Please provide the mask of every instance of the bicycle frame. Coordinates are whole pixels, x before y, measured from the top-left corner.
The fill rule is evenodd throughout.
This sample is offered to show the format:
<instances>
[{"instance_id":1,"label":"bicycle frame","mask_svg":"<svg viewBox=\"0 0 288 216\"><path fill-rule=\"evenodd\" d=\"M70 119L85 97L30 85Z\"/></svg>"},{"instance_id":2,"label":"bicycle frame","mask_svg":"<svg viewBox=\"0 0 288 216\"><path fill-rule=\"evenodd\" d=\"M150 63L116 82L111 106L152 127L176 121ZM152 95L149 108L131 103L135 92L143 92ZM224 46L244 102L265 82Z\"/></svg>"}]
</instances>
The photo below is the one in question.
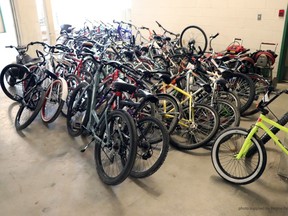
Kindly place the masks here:
<instances>
[{"instance_id":1,"label":"bicycle frame","mask_svg":"<svg viewBox=\"0 0 288 216\"><path fill-rule=\"evenodd\" d=\"M261 113L256 123L252 128L244 142L243 146L241 148L240 152L236 155L236 159L240 159L246 155L252 144L251 139L254 135L258 132L259 128L265 131L272 139L280 148L287 156L288 154L288 148L285 147L279 139L265 124L266 123L275 127L282 131L283 131L288 134L288 128L279 124L262 114Z\"/></svg>"},{"instance_id":2,"label":"bicycle frame","mask_svg":"<svg viewBox=\"0 0 288 216\"><path fill-rule=\"evenodd\" d=\"M179 120L179 124L186 127L188 127L190 126L185 123L194 123L194 111L193 106L194 108L193 95L193 94L194 93L185 91L178 87L173 84L167 84L163 83L163 85L160 89L160 91L162 91L165 93L167 93L167 89L171 88L185 96L185 99L180 102L181 104L181 105L187 102L188 100L189 108L189 119L187 120L182 118ZM189 77L194 77L189 74L193 72L192 71L188 71L186 75L187 77L187 84L186 84L188 88L186 89L189 89L189 85L190 80ZM164 112L166 108L165 104L164 103ZM169 116L169 114L165 114L168 116ZM174 110L169 110L172 111Z\"/></svg>"}]
</instances>

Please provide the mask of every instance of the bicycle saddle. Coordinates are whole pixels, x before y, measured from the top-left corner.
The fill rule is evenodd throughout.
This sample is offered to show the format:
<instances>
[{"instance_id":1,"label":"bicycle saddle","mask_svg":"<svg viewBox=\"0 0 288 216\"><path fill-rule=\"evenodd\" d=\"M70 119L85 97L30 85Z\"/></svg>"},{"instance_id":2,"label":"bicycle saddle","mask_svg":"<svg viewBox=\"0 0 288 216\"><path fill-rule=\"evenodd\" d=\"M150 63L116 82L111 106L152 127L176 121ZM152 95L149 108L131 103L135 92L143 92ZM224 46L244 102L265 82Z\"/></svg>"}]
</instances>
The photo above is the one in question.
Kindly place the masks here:
<instances>
[{"instance_id":1,"label":"bicycle saddle","mask_svg":"<svg viewBox=\"0 0 288 216\"><path fill-rule=\"evenodd\" d=\"M137 88L135 88L137 87L124 81L120 79L117 79L113 84L114 90L117 91L130 93L130 94L135 92Z\"/></svg>"}]
</instances>

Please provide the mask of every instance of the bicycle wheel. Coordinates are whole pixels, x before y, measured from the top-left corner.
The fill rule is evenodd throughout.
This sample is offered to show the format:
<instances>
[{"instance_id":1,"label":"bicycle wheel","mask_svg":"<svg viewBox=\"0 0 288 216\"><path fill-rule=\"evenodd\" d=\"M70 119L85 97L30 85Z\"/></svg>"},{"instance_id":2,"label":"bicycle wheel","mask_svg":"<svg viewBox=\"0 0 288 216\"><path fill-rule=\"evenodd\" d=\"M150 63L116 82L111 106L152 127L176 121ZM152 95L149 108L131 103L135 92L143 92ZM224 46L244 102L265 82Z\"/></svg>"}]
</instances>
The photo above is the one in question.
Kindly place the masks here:
<instances>
[{"instance_id":1,"label":"bicycle wheel","mask_svg":"<svg viewBox=\"0 0 288 216\"><path fill-rule=\"evenodd\" d=\"M167 156L169 148L169 135L167 130L159 120L155 118L151 117L146 117L137 121L136 126L138 140L137 141L137 154L133 168L130 174L130 176L137 178L142 178L150 176L154 173L161 167L165 160Z\"/></svg>"},{"instance_id":2,"label":"bicycle wheel","mask_svg":"<svg viewBox=\"0 0 288 216\"><path fill-rule=\"evenodd\" d=\"M232 78L231 78L227 80L228 82L227 84L229 88L230 89L238 96L240 103L240 114L244 113L251 105L252 104L255 97L255 85L252 80L251 78L244 74L238 73L234 73Z\"/></svg>"},{"instance_id":3,"label":"bicycle wheel","mask_svg":"<svg viewBox=\"0 0 288 216\"><path fill-rule=\"evenodd\" d=\"M95 145L94 153L97 172L100 178L105 184L112 185L120 184L122 182L128 177L133 167L136 156L137 147L136 140L136 129L134 121L130 115L126 112L122 110L115 110L110 112L107 119L107 124L105 120L100 127L99 133L99 137L103 140L100 144L98 141Z\"/></svg>"},{"instance_id":4,"label":"bicycle wheel","mask_svg":"<svg viewBox=\"0 0 288 216\"><path fill-rule=\"evenodd\" d=\"M224 179L229 182L236 184L246 184L250 183L254 181L260 177L264 171L266 164L267 158L266 151L261 141L257 136L253 136L251 140L252 144L251 148L252 147L256 147L257 151L253 156L247 157L244 156L240 159L235 159L240 150L249 132L245 129L241 128L229 128L221 133L216 140L212 148L211 156L213 165L218 174Z\"/></svg>"},{"instance_id":5,"label":"bicycle wheel","mask_svg":"<svg viewBox=\"0 0 288 216\"><path fill-rule=\"evenodd\" d=\"M169 134L171 134L174 130L177 125L179 120L180 120L182 112L182 107L179 101L174 97L170 95L166 94L156 94L157 97L159 101L155 106L155 113L154 117L155 117L161 121L167 129Z\"/></svg>"},{"instance_id":6,"label":"bicycle wheel","mask_svg":"<svg viewBox=\"0 0 288 216\"><path fill-rule=\"evenodd\" d=\"M207 37L205 32L200 27L191 25L193 26L191 26L186 27L181 33L180 36L180 46L194 52L196 54L202 54L206 51L207 45Z\"/></svg>"},{"instance_id":7,"label":"bicycle wheel","mask_svg":"<svg viewBox=\"0 0 288 216\"><path fill-rule=\"evenodd\" d=\"M220 121L218 133L229 127L234 127L239 126L240 122L240 115L239 111L231 102L220 99L217 99L215 105L214 109L215 108L219 116L219 119Z\"/></svg>"},{"instance_id":8,"label":"bicycle wheel","mask_svg":"<svg viewBox=\"0 0 288 216\"><path fill-rule=\"evenodd\" d=\"M234 92L230 91L218 91L217 93L217 97L220 99L227 101L229 101L231 103L240 111L240 102L239 98Z\"/></svg>"},{"instance_id":9,"label":"bicycle wheel","mask_svg":"<svg viewBox=\"0 0 288 216\"><path fill-rule=\"evenodd\" d=\"M46 123L50 123L56 120L56 119L59 115L61 111L66 99L64 95L62 94L67 94L67 85L65 80L63 79L58 79L54 81L53 81L49 87L48 88L45 94L45 99L43 105L41 109L41 117L43 122Z\"/></svg>"},{"instance_id":10,"label":"bicycle wheel","mask_svg":"<svg viewBox=\"0 0 288 216\"><path fill-rule=\"evenodd\" d=\"M65 117L67 116L68 106L69 101L72 93L73 91L81 81L80 80L75 74L70 74L66 76L65 75L65 79L67 83L68 89L68 94L64 104L61 111L62 115Z\"/></svg>"},{"instance_id":11,"label":"bicycle wheel","mask_svg":"<svg viewBox=\"0 0 288 216\"><path fill-rule=\"evenodd\" d=\"M67 129L69 134L74 137L78 136L82 134L84 129L83 126L86 126L88 120L85 118L87 109L88 107L88 100L92 93L87 87L88 84L85 82L81 82L72 93L70 98L69 101L67 114L66 121Z\"/></svg>"},{"instance_id":12,"label":"bicycle wheel","mask_svg":"<svg viewBox=\"0 0 288 216\"><path fill-rule=\"evenodd\" d=\"M3 68L3 69L0 75L0 81L1 87L6 96L15 101L21 102L23 96L24 88L23 82L29 78L30 77L29 75L30 73L28 68L22 65L16 64L10 64Z\"/></svg>"},{"instance_id":13,"label":"bicycle wheel","mask_svg":"<svg viewBox=\"0 0 288 216\"><path fill-rule=\"evenodd\" d=\"M183 109L183 113L182 117L179 121L174 131L170 136L171 144L178 149L189 150L195 149L203 146L209 142L214 136L217 132L219 127L219 117L215 109L205 104L195 104L192 108L192 120L194 116L194 122L191 120L189 120L189 108L188 106Z\"/></svg>"},{"instance_id":14,"label":"bicycle wheel","mask_svg":"<svg viewBox=\"0 0 288 216\"><path fill-rule=\"evenodd\" d=\"M37 116L40 111L42 106L45 99L45 91L35 89L28 94L30 95L25 95L24 101L26 102L22 103L16 115L15 122L16 131L17 130L22 130L29 126Z\"/></svg>"}]
</instances>

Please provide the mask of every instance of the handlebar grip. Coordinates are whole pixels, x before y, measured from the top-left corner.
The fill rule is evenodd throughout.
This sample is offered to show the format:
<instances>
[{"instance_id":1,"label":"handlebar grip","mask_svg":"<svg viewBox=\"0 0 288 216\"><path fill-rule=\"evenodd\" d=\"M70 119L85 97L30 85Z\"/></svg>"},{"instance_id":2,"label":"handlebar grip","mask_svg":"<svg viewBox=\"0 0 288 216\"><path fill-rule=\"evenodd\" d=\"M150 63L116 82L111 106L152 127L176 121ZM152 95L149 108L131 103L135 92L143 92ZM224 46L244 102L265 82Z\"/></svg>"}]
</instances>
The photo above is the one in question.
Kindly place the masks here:
<instances>
[{"instance_id":1,"label":"handlebar grip","mask_svg":"<svg viewBox=\"0 0 288 216\"><path fill-rule=\"evenodd\" d=\"M260 44L267 45L278 45L275 43L271 43L263 42Z\"/></svg>"},{"instance_id":2,"label":"handlebar grip","mask_svg":"<svg viewBox=\"0 0 288 216\"><path fill-rule=\"evenodd\" d=\"M219 33L215 33L217 34L210 36L211 39L213 39L217 37L218 35L219 37Z\"/></svg>"},{"instance_id":3,"label":"handlebar grip","mask_svg":"<svg viewBox=\"0 0 288 216\"><path fill-rule=\"evenodd\" d=\"M6 48L13 48L13 46L11 45L7 46L4 47Z\"/></svg>"},{"instance_id":4,"label":"handlebar grip","mask_svg":"<svg viewBox=\"0 0 288 216\"><path fill-rule=\"evenodd\" d=\"M162 27L158 21L154 21L159 25L157 26Z\"/></svg>"}]
</instances>

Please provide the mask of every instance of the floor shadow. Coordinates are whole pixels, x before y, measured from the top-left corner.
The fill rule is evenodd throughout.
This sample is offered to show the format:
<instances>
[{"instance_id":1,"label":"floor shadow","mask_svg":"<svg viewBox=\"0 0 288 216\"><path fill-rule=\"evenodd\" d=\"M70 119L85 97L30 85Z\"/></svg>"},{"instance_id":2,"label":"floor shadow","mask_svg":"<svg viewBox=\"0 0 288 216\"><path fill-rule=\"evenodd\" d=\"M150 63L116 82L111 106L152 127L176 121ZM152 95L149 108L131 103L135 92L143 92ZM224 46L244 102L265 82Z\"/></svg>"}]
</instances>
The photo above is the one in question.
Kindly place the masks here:
<instances>
[{"instance_id":1,"label":"floor shadow","mask_svg":"<svg viewBox=\"0 0 288 216\"><path fill-rule=\"evenodd\" d=\"M139 179L135 178L130 178L136 185L140 187L144 190L149 194L153 196L154 197L158 197L162 194L158 191L153 187L150 186L153 185L151 182L148 184Z\"/></svg>"}]
</instances>

